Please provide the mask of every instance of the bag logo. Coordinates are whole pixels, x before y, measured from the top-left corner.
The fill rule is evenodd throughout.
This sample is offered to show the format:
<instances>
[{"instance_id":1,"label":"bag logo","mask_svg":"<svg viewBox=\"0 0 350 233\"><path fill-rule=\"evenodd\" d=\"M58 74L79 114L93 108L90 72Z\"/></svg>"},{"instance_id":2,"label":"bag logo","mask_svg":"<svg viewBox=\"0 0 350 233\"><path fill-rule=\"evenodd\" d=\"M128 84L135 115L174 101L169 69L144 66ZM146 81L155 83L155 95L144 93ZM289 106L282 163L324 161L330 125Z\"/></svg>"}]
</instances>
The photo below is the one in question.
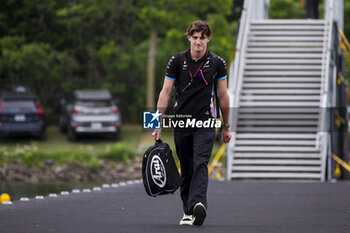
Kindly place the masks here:
<instances>
[{"instance_id":1,"label":"bag logo","mask_svg":"<svg viewBox=\"0 0 350 233\"><path fill-rule=\"evenodd\" d=\"M151 161L151 167L150 165L151 175L152 179L155 184L161 188L162 188L165 186L166 180L166 173L165 168L162 161L158 155L154 155Z\"/></svg>"}]
</instances>

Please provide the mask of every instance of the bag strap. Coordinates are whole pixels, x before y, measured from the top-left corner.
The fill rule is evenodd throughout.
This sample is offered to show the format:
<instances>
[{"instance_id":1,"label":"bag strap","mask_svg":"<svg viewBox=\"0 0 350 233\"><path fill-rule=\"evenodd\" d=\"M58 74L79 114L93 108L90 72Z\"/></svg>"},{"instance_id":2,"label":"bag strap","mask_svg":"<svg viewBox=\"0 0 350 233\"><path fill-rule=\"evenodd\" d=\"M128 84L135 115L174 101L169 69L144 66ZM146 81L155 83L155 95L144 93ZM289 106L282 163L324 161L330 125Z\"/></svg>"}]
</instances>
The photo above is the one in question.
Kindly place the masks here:
<instances>
[{"instance_id":1,"label":"bag strap","mask_svg":"<svg viewBox=\"0 0 350 233\"><path fill-rule=\"evenodd\" d=\"M155 141L155 145L163 143L161 139L159 139Z\"/></svg>"}]
</instances>

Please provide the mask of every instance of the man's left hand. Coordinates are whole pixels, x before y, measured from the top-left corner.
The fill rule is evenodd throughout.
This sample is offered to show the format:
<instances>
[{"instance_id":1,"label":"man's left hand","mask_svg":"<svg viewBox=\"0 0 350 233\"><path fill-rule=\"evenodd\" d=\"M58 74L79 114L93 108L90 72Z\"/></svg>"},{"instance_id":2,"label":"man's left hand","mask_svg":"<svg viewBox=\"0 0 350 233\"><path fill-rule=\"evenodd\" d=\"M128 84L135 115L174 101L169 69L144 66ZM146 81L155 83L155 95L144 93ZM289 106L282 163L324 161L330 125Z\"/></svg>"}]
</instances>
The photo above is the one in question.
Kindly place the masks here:
<instances>
[{"instance_id":1,"label":"man's left hand","mask_svg":"<svg viewBox=\"0 0 350 233\"><path fill-rule=\"evenodd\" d=\"M222 135L222 139L221 139L223 143L229 143L229 140L230 142L232 136L228 128L224 128L223 131Z\"/></svg>"}]
</instances>

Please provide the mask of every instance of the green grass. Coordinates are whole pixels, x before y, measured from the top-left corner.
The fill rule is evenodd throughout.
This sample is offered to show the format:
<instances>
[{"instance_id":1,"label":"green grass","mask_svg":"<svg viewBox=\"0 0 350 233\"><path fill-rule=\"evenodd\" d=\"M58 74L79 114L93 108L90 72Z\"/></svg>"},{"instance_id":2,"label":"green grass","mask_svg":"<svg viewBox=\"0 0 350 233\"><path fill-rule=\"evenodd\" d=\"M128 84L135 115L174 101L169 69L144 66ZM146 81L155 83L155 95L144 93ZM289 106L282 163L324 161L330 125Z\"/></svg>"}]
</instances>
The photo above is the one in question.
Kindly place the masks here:
<instances>
[{"instance_id":1,"label":"green grass","mask_svg":"<svg viewBox=\"0 0 350 233\"><path fill-rule=\"evenodd\" d=\"M146 140L146 146L150 146L153 142L151 135L152 131L147 131L136 125L125 125L122 131L122 138L119 142L107 137L84 137L74 142L68 141L66 135L59 132L58 127L52 126L47 129L47 139L43 141L39 141L31 137L18 138L12 137L3 139L0 143L0 162L7 162L9 158L5 158L4 154L8 154L12 155L16 158L20 158L25 164L32 165L36 164L40 166L45 159L51 158L61 164L73 162L87 163L92 170L98 171L97 163L96 159L90 159L94 155L114 161L121 161L125 162L137 155L142 155L143 151L137 151L138 145L142 140ZM169 130L162 131L162 141L168 143L172 150L176 161L178 160L176 153L173 137L173 132ZM219 143L215 142L211 159L212 160L220 147Z\"/></svg>"},{"instance_id":2,"label":"green grass","mask_svg":"<svg viewBox=\"0 0 350 233\"><path fill-rule=\"evenodd\" d=\"M140 127L132 126L124 126L122 133L123 133L121 141L115 141L106 137L99 137L95 138L91 137L84 137L81 139L74 142L68 141L66 135L59 132L58 127L52 126L47 128L47 139L43 141L39 141L34 138L30 137L25 137L19 138L11 137L2 139L0 143L0 148L5 148L11 151L15 150L17 147L32 146L36 146L39 150L47 152L70 152L74 151L77 152L87 150L93 150L99 153L105 152L109 146L114 144L117 142L126 142L135 148L138 143L139 135L141 130Z\"/></svg>"},{"instance_id":3,"label":"green grass","mask_svg":"<svg viewBox=\"0 0 350 233\"><path fill-rule=\"evenodd\" d=\"M32 137L8 137L3 139L0 143L0 165L4 163L12 161L14 159L19 159L25 164L31 166L33 165L43 167L45 160L52 159L59 164L65 164L75 162L88 165L91 171L98 172L99 168L98 158L104 158L115 161L122 161L126 163L138 154L135 149L139 142L140 130L138 127L132 126L126 126L123 130L123 139L119 141L106 137L83 137L79 140L72 142L68 141L65 134L60 133L57 127L48 127L47 140L39 141Z\"/></svg>"}]
</instances>

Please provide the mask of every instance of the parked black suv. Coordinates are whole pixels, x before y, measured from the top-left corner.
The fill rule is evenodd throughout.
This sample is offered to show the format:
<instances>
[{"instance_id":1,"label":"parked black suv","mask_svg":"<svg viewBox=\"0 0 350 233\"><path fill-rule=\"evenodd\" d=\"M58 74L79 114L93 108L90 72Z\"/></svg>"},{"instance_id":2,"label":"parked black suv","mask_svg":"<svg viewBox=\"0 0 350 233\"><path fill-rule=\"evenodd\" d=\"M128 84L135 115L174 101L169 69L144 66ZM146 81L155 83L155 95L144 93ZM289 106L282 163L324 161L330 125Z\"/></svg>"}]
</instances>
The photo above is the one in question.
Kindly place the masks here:
<instances>
[{"instance_id":1,"label":"parked black suv","mask_svg":"<svg viewBox=\"0 0 350 233\"><path fill-rule=\"evenodd\" d=\"M13 92L6 92L0 93L0 136L17 135L31 135L36 137L40 139L46 139L46 124L45 113L39 102L38 98L33 94L29 92L27 88L21 87L16 87Z\"/></svg>"},{"instance_id":2,"label":"parked black suv","mask_svg":"<svg viewBox=\"0 0 350 233\"><path fill-rule=\"evenodd\" d=\"M121 133L121 115L119 110L109 91L105 90L78 90L74 91L72 100L67 103L66 100L61 100L62 109L62 113L60 117L60 128L61 132L67 132L67 136L69 140L75 140L78 135L87 134L91 135L104 134L110 134L116 139L120 139Z\"/></svg>"}]
</instances>

